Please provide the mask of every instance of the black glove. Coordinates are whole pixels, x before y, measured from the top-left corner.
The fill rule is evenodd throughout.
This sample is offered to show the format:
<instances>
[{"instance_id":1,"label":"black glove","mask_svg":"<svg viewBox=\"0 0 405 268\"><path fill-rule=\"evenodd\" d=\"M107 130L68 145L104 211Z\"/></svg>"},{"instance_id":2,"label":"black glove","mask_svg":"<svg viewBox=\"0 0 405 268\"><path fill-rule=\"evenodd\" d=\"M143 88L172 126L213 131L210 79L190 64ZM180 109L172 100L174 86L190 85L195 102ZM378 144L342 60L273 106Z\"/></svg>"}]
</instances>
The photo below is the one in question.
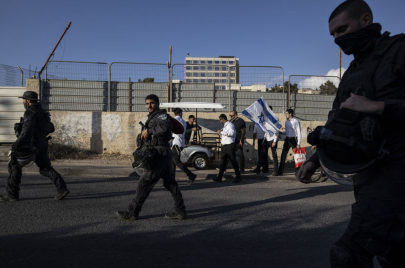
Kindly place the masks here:
<instances>
[{"instance_id":1,"label":"black glove","mask_svg":"<svg viewBox=\"0 0 405 268\"><path fill-rule=\"evenodd\" d=\"M14 142L12 145L11 150L14 152L16 152L18 148L19 147L17 142Z\"/></svg>"}]
</instances>

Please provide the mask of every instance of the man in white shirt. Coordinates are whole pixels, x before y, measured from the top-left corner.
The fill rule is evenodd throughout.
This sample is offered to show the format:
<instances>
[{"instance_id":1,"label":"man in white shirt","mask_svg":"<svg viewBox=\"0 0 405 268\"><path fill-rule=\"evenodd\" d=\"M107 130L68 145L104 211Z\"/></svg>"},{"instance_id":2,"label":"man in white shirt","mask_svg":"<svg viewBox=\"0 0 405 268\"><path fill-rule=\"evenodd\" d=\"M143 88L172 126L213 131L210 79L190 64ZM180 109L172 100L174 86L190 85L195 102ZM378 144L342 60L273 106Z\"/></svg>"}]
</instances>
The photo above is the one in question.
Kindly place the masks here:
<instances>
[{"instance_id":1,"label":"man in white shirt","mask_svg":"<svg viewBox=\"0 0 405 268\"><path fill-rule=\"evenodd\" d=\"M287 155L290 148L295 148L299 149L302 147L300 146L301 140L301 129L300 122L296 119L293 117L294 111L291 109L287 109L285 113L286 119L287 119L285 123L285 132L282 133L286 135L286 136L281 156L279 169L278 171L279 175L283 175Z\"/></svg>"},{"instance_id":2,"label":"man in white shirt","mask_svg":"<svg viewBox=\"0 0 405 268\"><path fill-rule=\"evenodd\" d=\"M255 146L255 139L258 138L258 154L259 160L256 168L251 171L252 173L260 174L260 172L267 173L269 172L268 159L268 148L271 148L274 166L274 171L272 175L274 176L278 176L278 166L277 147L277 143L278 131L272 135L263 131L259 126L255 124L253 135L253 146ZM271 110L272 108L270 105L269 107ZM262 170L259 169L262 167Z\"/></svg>"},{"instance_id":3,"label":"man in white shirt","mask_svg":"<svg viewBox=\"0 0 405 268\"><path fill-rule=\"evenodd\" d=\"M236 130L233 124L228 121L225 114L221 114L219 118L220 123L224 125L223 129L216 132L221 135L221 142L222 146L221 151L221 161L219 173L217 177L212 180L218 182L222 182L222 177L226 167L227 160L229 159L235 171L236 176L233 182L238 184L241 180L241 175L238 163L237 163L235 154L236 148L235 140L236 136Z\"/></svg>"},{"instance_id":4,"label":"man in white shirt","mask_svg":"<svg viewBox=\"0 0 405 268\"><path fill-rule=\"evenodd\" d=\"M185 131L181 134L172 134L173 138L174 138L172 142L172 147L171 149L173 153L173 168L174 172L176 170L176 166L180 168L187 175L189 180L187 184L190 185L192 184L197 176L197 175L192 173L181 161L180 158L181 152L185 146L185 144L186 121L182 118L182 109L178 108L176 108L175 110L174 108L175 119L180 122L183 126Z\"/></svg>"}]
</instances>

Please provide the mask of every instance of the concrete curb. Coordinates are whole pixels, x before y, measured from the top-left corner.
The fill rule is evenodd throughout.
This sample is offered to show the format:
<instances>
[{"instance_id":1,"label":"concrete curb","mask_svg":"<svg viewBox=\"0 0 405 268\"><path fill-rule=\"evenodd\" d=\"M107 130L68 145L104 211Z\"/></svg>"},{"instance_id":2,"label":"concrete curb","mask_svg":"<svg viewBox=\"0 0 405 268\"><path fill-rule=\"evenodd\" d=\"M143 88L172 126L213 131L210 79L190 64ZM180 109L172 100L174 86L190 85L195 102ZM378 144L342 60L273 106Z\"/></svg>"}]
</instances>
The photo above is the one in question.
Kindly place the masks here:
<instances>
[{"instance_id":1,"label":"concrete curb","mask_svg":"<svg viewBox=\"0 0 405 268\"><path fill-rule=\"evenodd\" d=\"M134 171L132 167L127 165L114 165L69 163L52 163L52 166L63 176L75 176L98 177L104 176L115 177L125 177L132 176L137 177L138 175ZM242 180L258 180L281 181L296 181L293 169L286 169L284 176L280 176L274 177L269 173L257 175L248 171L242 174ZM204 177L206 178L215 176L218 172L216 169L209 169L205 170L192 170L199 178ZM23 168L23 174L38 175L39 171L38 167L35 164L31 166ZM0 173L4 174L8 174L7 165L8 161L0 160ZM184 181L188 180L186 175L177 168L176 177L177 181ZM234 176L233 172L225 173L225 176Z\"/></svg>"}]
</instances>

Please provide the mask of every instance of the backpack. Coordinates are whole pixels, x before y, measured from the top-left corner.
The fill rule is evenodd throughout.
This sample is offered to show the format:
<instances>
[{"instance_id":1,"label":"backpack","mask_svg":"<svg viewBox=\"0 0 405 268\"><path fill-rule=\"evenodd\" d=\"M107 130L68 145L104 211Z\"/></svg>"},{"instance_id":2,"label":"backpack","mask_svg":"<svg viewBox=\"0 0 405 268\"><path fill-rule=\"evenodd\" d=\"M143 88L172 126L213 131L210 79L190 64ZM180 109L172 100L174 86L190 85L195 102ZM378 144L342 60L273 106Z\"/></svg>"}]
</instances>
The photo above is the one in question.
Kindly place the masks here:
<instances>
[{"instance_id":1,"label":"backpack","mask_svg":"<svg viewBox=\"0 0 405 268\"><path fill-rule=\"evenodd\" d=\"M43 111L42 117L39 118L39 119L42 124L44 129L42 130L44 131L46 135L48 135L56 131L53 123L51 121L51 116L49 112ZM36 117L37 115L35 109L31 108L27 108L32 112L33 112ZM41 116L40 114L39 116Z\"/></svg>"},{"instance_id":2,"label":"backpack","mask_svg":"<svg viewBox=\"0 0 405 268\"><path fill-rule=\"evenodd\" d=\"M173 126L172 132L175 134L183 134L184 132L184 128L182 124L177 120L169 115L168 115Z\"/></svg>"}]
</instances>

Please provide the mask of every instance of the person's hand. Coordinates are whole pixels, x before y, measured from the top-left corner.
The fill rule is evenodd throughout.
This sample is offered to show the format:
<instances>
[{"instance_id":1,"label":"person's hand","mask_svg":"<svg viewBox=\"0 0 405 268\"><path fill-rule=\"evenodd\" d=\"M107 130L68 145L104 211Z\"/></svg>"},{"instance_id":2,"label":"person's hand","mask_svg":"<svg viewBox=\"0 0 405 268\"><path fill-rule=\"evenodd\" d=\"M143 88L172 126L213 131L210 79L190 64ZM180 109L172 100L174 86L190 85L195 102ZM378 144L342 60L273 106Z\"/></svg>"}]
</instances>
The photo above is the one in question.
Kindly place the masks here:
<instances>
[{"instance_id":1,"label":"person's hand","mask_svg":"<svg viewBox=\"0 0 405 268\"><path fill-rule=\"evenodd\" d=\"M356 95L352 93L351 94L351 95L346 101L341 104L340 108L342 109L346 109L363 113L374 114L382 114L384 110L385 105L384 101L374 101L370 100L363 96Z\"/></svg>"},{"instance_id":2,"label":"person's hand","mask_svg":"<svg viewBox=\"0 0 405 268\"><path fill-rule=\"evenodd\" d=\"M194 131L196 131L198 129L195 127L191 129Z\"/></svg>"},{"instance_id":3,"label":"person's hand","mask_svg":"<svg viewBox=\"0 0 405 268\"><path fill-rule=\"evenodd\" d=\"M239 147L243 147L243 144L241 140L238 145Z\"/></svg>"},{"instance_id":4,"label":"person's hand","mask_svg":"<svg viewBox=\"0 0 405 268\"><path fill-rule=\"evenodd\" d=\"M295 147L299 150L302 148L300 147L302 146L298 145Z\"/></svg>"},{"instance_id":5,"label":"person's hand","mask_svg":"<svg viewBox=\"0 0 405 268\"><path fill-rule=\"evenodd\" d=\"M276 146L276 142L273 142L272 145L272 147L275 147Z\"/></svg>"},{"instance_id":6,"label":"person's hand","mask_svg":"<svg viewBox=\"0 0 405 268\"><path fill-rule=\"evenodd\" d=\"M16 152L18 148L18 143L16 142L14 142L11 147L11 150L14 152Z\"/></svg>"},{"instance_id":7,"label":"person's hand","mask_svg":"<svg viewBox=\"0 0 405 268\"><path fill-rule=\"evenodd\" d=\"M220 135L222 131L223 130L218 130L217 133L218 134Z\"/></svg>"},{"instance_id":8,"label":"person's hand","mask_svg":"<svg viewBox=\"0 0 405 268\"><path fill-rule=\"evenodd\" d=\"M148 135L147 129L146 129L142 131L141 135L141 139L145 139L145 140L149 137L149 133Z\"/></svg>"},{"instance_id":9,"label":"person's hand","mask_svg":"<svg viewBox=\"0 0 405 268\"><path fill-rule=\"evenodd\" d=\"M313 162L309 161L308 161L304 163L299 170L296 176L297 180L303 183L309 183L310 181L311 176L315 173L316 169L317 169L315 164Z\"/></svg>"}]
</instances>

